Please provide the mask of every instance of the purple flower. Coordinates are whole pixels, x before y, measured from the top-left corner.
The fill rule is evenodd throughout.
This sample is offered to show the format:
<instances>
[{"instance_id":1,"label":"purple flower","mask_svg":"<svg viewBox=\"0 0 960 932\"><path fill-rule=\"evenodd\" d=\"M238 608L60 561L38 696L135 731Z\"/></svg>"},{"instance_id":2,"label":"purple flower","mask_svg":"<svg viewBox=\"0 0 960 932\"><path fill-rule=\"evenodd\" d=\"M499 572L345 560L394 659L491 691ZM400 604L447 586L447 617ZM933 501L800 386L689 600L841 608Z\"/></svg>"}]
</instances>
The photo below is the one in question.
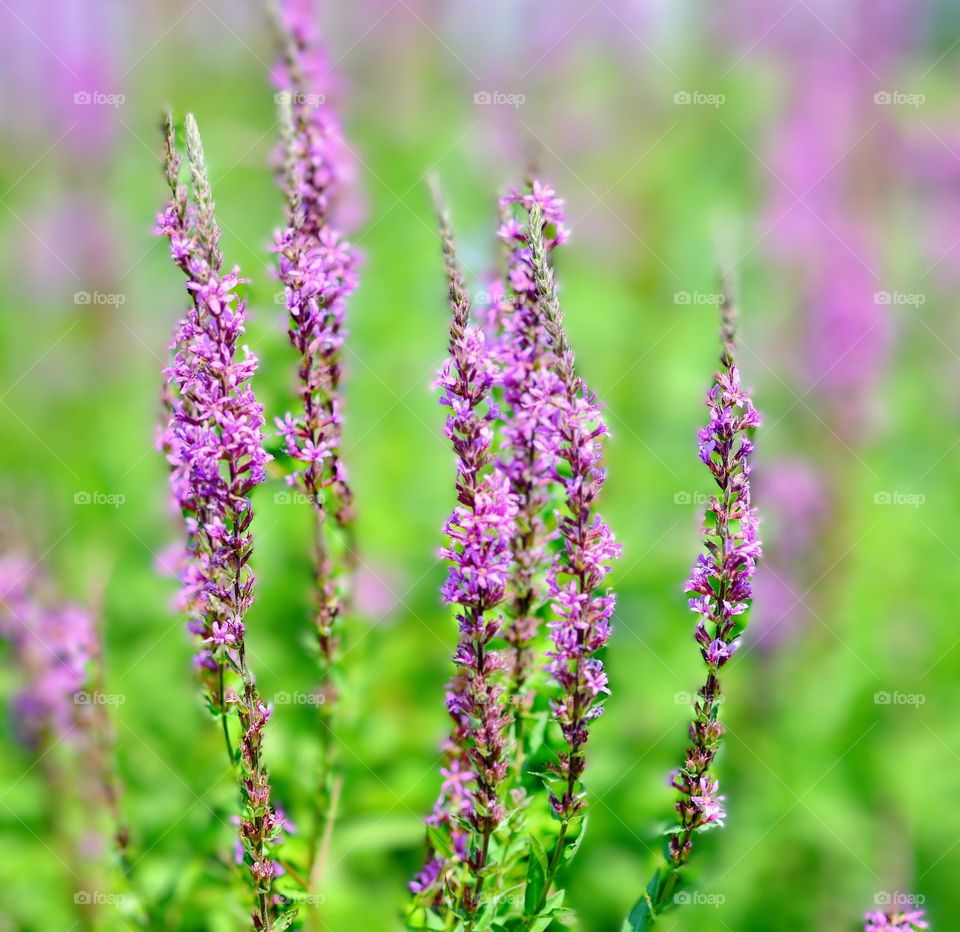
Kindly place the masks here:
<instances>
[{"instance_id":1,"label":"purple flower","mask_svg":"<svg viewBox=\"0 0 960 932\"><path fill-rule=\"evenodd\" d=\"M434 886L440 876L444 863L442 858L434 857L427 861L424 867L408 885L411 892L415 894L422 894Z\"/></svg>"},{"instance_id":2,"label":"purple flower","mask_svg":"<svg viewBox=\"0 0 960 932\"><path fill-rule=\"evenodd\" d=\"M709 501L703 532L705 551L698 555L686 585L692 611L698 616L694 634L707 670L706 680L699 692L690 729L691 742L684 767L677 771L672 782L682 795L676 807L680 823L670 842L670 855L677 866L689 856L692 834L723 824L725 816L717 781L709 772L724 731L718 718L721 689L718 673L738 649L745 616L752 599L752 579L762 550L757 532L758 520L750 498L750 461L754 447L749 435L759 424L759 416L741 384L739 372L733 359L735 319L729 295L723 306L723 349L721 367L706 398L710 417L708 425L698 433L699 455L715 480L719 493Z\"/></svg>"},{"instance_id":3,"label":"purple flower","mask_svg":"<svg viewBox=\"0 0 960 932\"><path fill-rule=\"evenodd\" d=\"M92 664L99 649L92 618L83 608L69 604L46 604L38 592L43 582L36 567L18 553L0 556L0 637L10 643L24 685L12 698L13 726L17 737L28 747L41 748L60 739L78 745L90 718L84 715Z\"/></svg>"},{"instance_id":4,"label":"purple flower","mask_svg":"<svg viewBox=\"0 0 960 932\"><path fill-rule=\"evenodd\" d=\"M929 923L924 920L924 910L919 910L886 912L879 910L865 913L865 923L864 932L913 932L930 928Z\"/></svg>"},{"instance_id":5,"label":"purple flower","mask_svg":"<svg viewBox=\"0 0 960 932\"><path fill-rule=\"evenodd\" d=\"M354 197L353 181L356 173L356 158L343 138L338 117L331 102L336 78L316 28L321 16L318 0L279 0L278 7L279 16L276 24L282 53L272 75L281 105L292 111L294 131L286 137L278 153L277 163L284 166L287 182L294 181L297 195L303 204L306 222L316 233L330 221L340 225L348 215L357 216L360 206L350 202Z\"/></svg>"},{"instance_id":6,"label":"purple flower","mask_svg":"<svg viewBox=\"0 0 960 932\"><path fill-rule=\"evenodd\" d=\"M573 352L567 341L552 268L546 255L549 242L565 237L559 206L550 189L535 184L523 204L529 211L530 266L559 388L550 399L557 412L544 441L555 465L554 478L564 490L565 510L557 517L562 546L548 572L548 587L557 618L549 624L552 645L548 670L561 690L552 703L552 712L562 731L566 747L554 769L560 783L551 793L551 804L565 827L585 806L580 782L585 766L584 748L588 737L588 723L603 713L602 696L609 692L598 652L606 645L615 604L614 594L604 583L612 561L621 554L608 525L593 510L606 475L602 465L603 442L607 429L595 397L575 373Z\"/></svg>"},{"instance_id":7,"label":"purple flower","mask_svg":"<svg viewBox=\"0 0 960 932\"><path fill-rule=\"evenodd\" d=\"M263 413L249 383L258 363L245 347L240 353L237 344L244 331L246 305L236 292L242 280L237 269L224 274L218 244L220 238L197 125L190 114L186 120L187 151L192 182L191 199L179 182L180 157L176 150L172 121L168 118L164 155L171 200L158 219L158 232L170 238L173 261L186 273L191 305L176 331L173 364L167 369L169 421L159 440L170 464L173 495L185 521L187 542L182 568L182 605L190 617L189 627L201 643L196 662L212 708L219 710L229 746L228 706L235 706L239 722L238 753L231 745L230 756L239 763L238 777L245 805L238 829L256 899L254 925L262 929L271 923L273 864L268 852L279 831L270 801L270 780L262 758L262 732L270 713L260 698L246 655L243 620L254 599L254 577L249 563L253 548L251 490L264 480L268 456L262 448Z\"/></svg>"},{"instance_id":8,"label":"purple flower","mask_svg":"<svg viewBox=\"0 0 960 932\"><path fill-rule=\"evenodd\" d=\"M539 631L538 609L544 595L537 583L545 561L545 546L549 537L545 519L556 487L554 442L563 408L564 386L554 370L555 360L542 317L526 230L517 209L525 214L535 202L540 205L552 233L544 242L548 251L566 239L561 202L551 189L534 180L528 190L513 189L500 203L505 216L497 233L508 249L506 283L493 289L488 318L494 341L492 349L498 365L497 384L503 391L501 442L497 467L506 475L518 503L517 529L512 546L513 569L510 588L509 622L504 635L510 647L510 691L519 709L530 704L533 695L525 686L534 660L533 643ZM522 714L518 718L518 736L523 719Z\"/></svg>"},{"instance_id":9,"label":"purple flower","mask_svg":"<svg viewBox=\"0 0 960 932\"><path fill-rule=\"evenodd\" d=\"M517 502L506 475L492 467L491 450L496 409L489 404L496 368L482 329L470 323L470 311L446 213L440 207L440 225L453 314L450 329L450 354L437 379L441 404L450 409L445 429L457 459L457 504L444 528L449 542L441 552L451 566L441 592L446 603L456 607L460 636L454 659L458 672L448 688L447 707L454 726L445 748L444 788L428 824L448 827L455 857L464 861L469 871L461 892L463 909L469 914L476 912L491 837L506 814L500 792L508 767L504 735L511 718L498 677L505 660L490 644L500 631L502 619L496 610L504 598L511 561L511 543L516 526ZM410 886L417 894L423 890L422 879L435 883L448 864L434 864L440 853L431 850L425 870Z\"/></svg>"},{"instance_id":10,"label":"purple flower","mask_svg":"<svg viewBox=\"0 0 960 932\"><path fill-rule=\"evenodd\" d=\"M22 687L10 702L14 733L23 744L46 757L56 744L62 744L80 757L74 771L93 779L89 810L98 814L105 807L111 822L116 853L123 858L130 835L122 810L122 785L115 764L113 752L113 730L104 696L104 670L100 638L93 615L82 607L50 598L51 585L42 570L19 553L0 554L0 639L8 641ZM51 778L53 797L57 799L67 774ZM50 755L45 771L49 776L61 765ZM84 793L90 789L80 780ZM93 831L99 840L99 827Z\"/></svg>"},{"instance_id":11,"label":"purple flower","mask_svg":"<svg viewBox=\"0 0 960 932\"><path fill-rule=\"evenodd\" d=\"M285 43L284 57L274 76L281 91L281 118L284 124L284 183L287 199L287 226L276 235L277 274L284 287L291 343L298 354L298 409L275 421L287 454L298 467L287 480L302 489L314 508L316 523L314 562L315 594L315 623L319 648L327 670L334 661L337 645L335 626L342 609L343 591L353 567L353 495L340 453L342 408L340 388L342 347L345 339L346 300L356 287L356 256L351 246L330 223L330 207L340 194L339 162L342 144L334 112L327 104L322 82L327 67L315 36L313 3L288 0L281 5L280 27ZM345 540L345 547L330 547L327 517L331 516ZM346 549L346 557L338 561L330 554Z\"/></svg>"},{"instance_id":12,"label":"purple flower","mask_svg":"<svg viewBox=\"0 0 960 932\"><path fill-rule=\"evenodd\" d=\"M804 627L813 610L806 603L816 597L813 593L806 593L810 583L803 581L815 579L822 570L817 568L824 548L818 545L822 535L827 533L835 516L835 511L824 471L805 459L784 459L767 464L764 470L758 470L753 480L756 500L765 513L766 539L764 561L756 576L754 587L760 614L754 613L751 620L751 638L762 650L772 650L786 643Z\"/></svg>"}]
</instances>

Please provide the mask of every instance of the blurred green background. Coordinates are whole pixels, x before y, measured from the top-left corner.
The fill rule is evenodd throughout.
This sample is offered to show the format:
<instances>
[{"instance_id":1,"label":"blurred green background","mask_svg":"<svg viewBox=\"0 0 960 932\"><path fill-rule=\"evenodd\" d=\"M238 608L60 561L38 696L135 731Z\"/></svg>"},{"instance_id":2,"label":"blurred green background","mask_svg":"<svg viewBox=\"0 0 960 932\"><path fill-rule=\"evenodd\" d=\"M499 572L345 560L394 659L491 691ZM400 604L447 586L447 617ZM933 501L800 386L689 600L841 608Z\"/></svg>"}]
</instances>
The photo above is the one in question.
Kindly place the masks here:
<instances>
[{"instance_id":1,"label":"blurred green background","mask_svg":"<svg viewBox=\"0 0 960 932\"><path fill-rule=\"evenodd\" d=\"M960 551L960 329L955 304L960 206L960 16L949 2L507 3L358 0L348 9L326 4L321 17L359 193L347 223L364 256L360 288L351 301L344 452L356 486L363 565L361 610L346 625L346 714L336 737L346 780L321 919L328 930L399 928L406 883L422 860L422 816L433 803L455 626L438 600L440 528L453 502L453 464L430 383L445 351L447 316L442 265L424 177L435 170L445 187L477 294L498 265L496 198L534 163L566 199L573 238L556 256L565 311L580 370L605 404L612 432L602 510L625 547L613 577L619 603L607 659L613 693L589 743L589 833L567 881L582 930L616 929L647 878L674 798L666 776L683 751L690 696L703 676L682 585L697 550L702 496L711 490L694 441L716 355L717 262L732 268L742 294L742 370L766 422L758 436L756 479L769 557L744 649L727 669L729 734L718 767L729 810L728 827L703 837L694 861L700 902L669 914L663 930L849 930L887 894L923 897L934 929L947 930L960 912L960 641L956 621ZM271 420L288 405L294 366L267 251L283 209L268 163L276 138L269 35L256 2L55 2L34 6L3 2L0 343L0 501L4 541L41 557L66 595L102 608L117 743L138 890L158 929L231 929L243 926L220 863L231 843L234 794L217 732L205 719L190 671L191 647L156 559L175 538L163 459L154 449L161 367L183 299L181 278L150 228L164 198L157 125L162 105L196 113L207 151L226 257L251 279L248 342L262 361L254 384ZM0 741L0 929L133 928L120 909L74 905L79 878L50 821L61 801L8 730ZM255 491L257 599L247 636L264 696L310 691L307 508L282 503L278 478ZM276 706L266 745L277 794L295 821L309 803L314 709ZM74 503L80 492L124 496L122 506ZM475 103L477 92L523 95L523 103ZM4 693L17 688L17 670L4 665Z\"/></svg>"}]
</instances>

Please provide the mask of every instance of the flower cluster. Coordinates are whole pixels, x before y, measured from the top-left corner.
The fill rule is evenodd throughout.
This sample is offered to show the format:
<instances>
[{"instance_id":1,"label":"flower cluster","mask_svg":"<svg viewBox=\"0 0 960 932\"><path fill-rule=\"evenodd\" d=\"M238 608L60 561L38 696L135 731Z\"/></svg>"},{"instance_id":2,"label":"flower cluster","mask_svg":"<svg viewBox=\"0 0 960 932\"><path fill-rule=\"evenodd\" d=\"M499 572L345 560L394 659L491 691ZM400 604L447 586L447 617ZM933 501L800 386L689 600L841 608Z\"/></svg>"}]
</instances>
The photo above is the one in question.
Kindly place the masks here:
<instances>
[{"instance_id":1,"label":"flower cluster","mask_svg":"<svg viewBox=\"0 0 960 932\"><path fill-rule=\"evenodd\" d=\"M524 688L535 659L532 646L539 629L536 612L544 595L537 588L537 577L544 563L548 533L546 519L552 495L555 464L555 438L560 428L563 386L554 369L555 361L543 323L524 218L535 202L540 205L548 233L544 238L547 251L564 242L568 235L563 223L563 203L550 188L535 180L529 189L514 189L499 202L505 217L497 233L508 249L506 284L502 298L492 302L496 340L494 348L499 368L497 380L502 389L502 436L497 466L507 477L518 503L517 530L512 546L514 569L511 575L509 623L504 635L510 647L510 684L521 708L529 704L533 694Z\"/></svg>"},{"instance_id":2,"label":"flower cluster","mask_svg":"<svg viewBox=\"0 0 960 932\"><path fill-rule=\"evenodd\" d=\"M759 424L759 416L743 387L733 357L733 305L728 299L724 305L722 366L706 399L711 420L698 434L700 458L712 475L719 491L708 503L704 526L705 553L698 555L686 587L692 609L699 617L694 634L708 673L698 696L690 729L691 742L684 765L673 775L672 782L682 795L677 805L679 825L670 842L670 855L676 864L683 863L689 854L693 833L724 824L723 798L718 792L718 784L709 771L724 731L718 717L721 692L719 672L735 653L752 596L751 582L761 550L756 512L751 505L749 474L753 445L749 435Z\"/></svg>"},{"instance_id":3,"label":"flower cluster","mask_svg":"<svg viewBox=\"0 0 960 932\"><path fill-rule=\"evenodd\" d=\"M283 284L289 319L289 339L299 355L298 376L299 409L276 420L286 453L300 467L288 476L288 483L300 486L314 506L317 523L314 562L317 641L326 668L334 662L336 647L335 627L343 599L338 587L347 581L331 556L324 529L328 512L346 536L347 563L352 559L353 497L341 456L341 357L344 340L346 299L356 287L356 256L351 246L329 222L329 209L339 190L337 165L342 143L335 117L320 90L323 71L319 49L312 32L311 3L286 2L281 12L281 27L287 49L275 83L284 90L281 119L286 123L284 159L288 225L276 237L279 279Z\"/></svg>"},{"instance_id":4,"label":"flower cluster","mask_svg":"<svg viewBox=\"0 0 960 932\"><path fill-rule=\"evenodd\" d=\"M547 258L546 230L557 221L557 213L546 213L535 190L528 203L529 219L530 263L542 313L542 320L555 361L554 369L563 391L554 393L550 403L558 408L554 417L555 432L546 436L555 464L555 478L565 490L565 512L559 517L559 531L564 545L548 572L548 587L558 618L550 623L551 644L549 670L561 690L552 703L553 714L562 731L566 746L555 769L560 784L551 794L551 803L564 827L582 810L584 803L580 782L585 766L584 747L587 741L589 723L603 713L602 697L609 692L606 674L598 654L609 638L616 597L604 583L612 562L621 553L610 528L593 509L606 475L602 464L603 442L607 429L595 397L575 373L574 355L565 335L553 271Z\"/></svg>"},{"instance_id":5,"label":"flower cluster","mask_svg":"<svg viewBox=\"0 0 960 932\"><path fill-rule=\"evenodd\" d=\"M447 690L446 705L454 725L446 750L443 791L429 823L447 825L453 838L454 854L466 864L469 874L459 894L466 913L477 911L491 837L505 814L500 792L508 766L505 733L511 721L499 679L505 663L502 653L490 646L501 630L502 617L495 611L504 598L511 561L511 544L516 526L517 504L506 475L492 467L491 454L497 410L489 404L496 368L482 328L470 324L470 309L445 212L441 209L441 231L453 313L450 329L450 354L437 379L441 404L450 409L445 429L457 459L457 504L444 527L449 543L441 552L451 565L441 592L446 603L457 607L460 638L453 660L459 671ZM410 884L415 893L423 890L426 881L435 881L443 869L434 852L423 875Z\"/></svg>"},{"instance_id":6,"label":"flower cluster","mask_svg":"<svg viewBox=\"0 0 960 932\"><path fill-rule=\"evenodd\" d=\"M562 825L542 883L523 897L523 922L541 921L556 870L567 849L570 824L584 806L581 782L589 722L600 715L607 682L598 653L607 641L615 601L603 581L620 548L593 508L603 483L602 446L606 430L595 399L574 371L574 358L565 335L548 253L567 239L562 202L551 188L534 181L501 199L502 220L497 234L507 248L506 275L478 316L485 326L474 326L445 211L441 208L441 234L453 312L449 359L440 374L441 403L450 409L445 428L458 460L457 505L444 530L450 543L440 552L451 563L442 598L458 608L460 639L454 659L459 671L448 688L446 702L454 727L444 747L443 787L427 824L429 860L410 886L421 904L468 918L476 912L483 895L496 899L500 890L524 885L526 844L517 836L533 798L525 784L524 758L540 745L540 737L525 743L522 723L535 704L539 617L554 609L543 666L558 686L549 705L565 742L554 766L556 789L543 799L543 819L551 808ZM554 558L547 553L558 536L563 541ZM549 711L536 711L542 733Z\"/></svg>"},{"instance_id":7,"label":"flower cluster","mask_svg":"<svg viewBox=\"0 0 960 932\"><path fill-rule=\"evenodd\" d=\"M36 568L23 556L11 552L0 557L0 638L11 644L25 686L12 699L13 722L19 739L30 747L41 748L59 740L79 743L85 726L81 719L86 707L77 701L90 680L92 663L98 650L96 634L90 614L81 607L67 603L48 605L41 599L37 590L41 582Z\"/></svg>"},{"instance_id":8,"label":"flower cluster","mask_svg":"<svg viewBox=\"0 0 960 932\"><path fill-rule=\"evenodd\" d=\"M182 605L189 615L188 627L200 641L196 662L204 680L211 709L221 716L231 758L238 763L244 804L239 834L246 853L256 900L254 919L255 928L269 928L273 911L272 880L281 869L269 852L282 830L282 820L271 806L269 778L262 759L262 732L271 712L260 698L246 656L244 619L254 599L254 577L249 564L253 548L251 490L264 480L267 457L262 445L263 412L249 384L258 360L246 348L238 354L238 342L244 331L246 307L237 290L243 282L237 269L224 273L218 247L219 234L196 121L189 114L186 123L188 159L192 181L191 200L178 182L180 165L172 124L168 119L164 161L172 200L158 218L157 232L169 238L172 259L185 271L191 306L179 324L172 347L173 363L166 371L169 387L169 421L159 440L171 467L171 486L186 525L187 550L182 569ZM235 708L241 730L235 750L230 740L227 717Z\"/></svg>"},{"instance_id":9,"label":"flower cluster","mask_svg":"<svg viewBox=\"0 0 960 932\"><path fill-rule=\"evenodd\" d=\"M48 578L37 562L16 551L0 554L0 639L9 642L23 686L10 700L15 737L45 758L60 743L80 757L79 776L71 779L92 814L104 811L110 820L115 852L123 858L130 835L121 807L122 788L113 757L113 728L102 694L104 676L101 639L91 611L53 596ZM51 775L57 765L52 755L44 771Z\"/></svg>"},{"instance_id":10,"label":"flower cluster","mask_svg":"<svg viewBox=\"0 0 960 932\"><path fill-rule=\"evenodd\" d=\"M878 910L866 913L864 932L916 932L930 928L929 923L924 920L924 910L912 910L908 912L886 912Z\"/></svg>"},{"instance_id":11,"label":"flower cluster","mask_svg":"<svg viewBox=\"0 0 960 932\"><path fill-rule=\"evenodd\" d=\"M330 104L331 69L316 29L319 13L317 0L279 0L276 26L282 54L272 76L279 93L277 99L293 119L284 139L279 162L284 165L287 184L294 182L293 189L303 206L304 224L315 235L326 226L346 194L345 184L353 173L354 158L342 135L336 112Z\"/></svg>"}]
</instances>

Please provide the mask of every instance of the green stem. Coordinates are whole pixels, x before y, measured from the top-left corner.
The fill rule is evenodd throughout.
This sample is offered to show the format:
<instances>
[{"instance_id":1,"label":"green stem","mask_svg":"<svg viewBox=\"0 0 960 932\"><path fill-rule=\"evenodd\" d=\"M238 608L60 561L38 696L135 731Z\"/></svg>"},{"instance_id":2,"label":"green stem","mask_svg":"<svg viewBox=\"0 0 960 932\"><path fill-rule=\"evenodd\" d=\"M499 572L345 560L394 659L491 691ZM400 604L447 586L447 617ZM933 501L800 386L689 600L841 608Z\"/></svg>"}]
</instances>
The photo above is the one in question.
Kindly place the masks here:
<instances>
[{"instance_id":1,"label":"green stem","mask_svg":"<svg viewBox=\"0 0 960 932\"><path fill-rule=\"evenodd\" d=\"M233 747L230 739L225 700L224 665L222 661L218 661L218 667L220 711L222 727L228 758L232 766L235 762L235 757Z\"/></svg>"},{"instance_id":2,"label":"green stem","mask_svg":"<svg viewBox=\"0 0 960 932\"><path fill-rule=\"evenodd\" d=\"M525 917L524 922L524 927L529 929L544 907L559 868L569 829L569 821L563 821L561 825L556 844L552 853L544 882L544 886L532 915Z\"/></svg>"}]
</instances>

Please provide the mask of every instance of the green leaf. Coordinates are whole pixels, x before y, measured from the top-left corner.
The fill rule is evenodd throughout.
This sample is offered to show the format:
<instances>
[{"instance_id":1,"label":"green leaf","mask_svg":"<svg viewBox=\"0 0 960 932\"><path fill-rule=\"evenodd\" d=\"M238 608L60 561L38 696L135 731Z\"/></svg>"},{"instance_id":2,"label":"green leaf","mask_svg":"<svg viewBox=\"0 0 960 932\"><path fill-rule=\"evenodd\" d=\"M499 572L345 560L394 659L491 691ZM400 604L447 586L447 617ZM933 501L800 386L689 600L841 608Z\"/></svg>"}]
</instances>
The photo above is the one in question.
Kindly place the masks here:
<instances>
[{"instance_id":1,"label":"green leaf","mask_svg":"<svg viewBox=\"0 0 960 932\"><path fill-rule=\"evenodd\" d=\"M443 932L447 927L443 918L432 910L427 910L425 920L426 923L425 928L431 930L437 930L437 932Z\"/></svg>"},{"instance_id":2,"label":"green leaf","mask_svg":"<svg viewBox=\"0 0 960 932\"><path fill-rule=\"evenodd\" d=\"M565 891L561 889L549 896L546 902L544 909L545 913L552 915L556 914L561 909L565 895Z\"/></svg>"},{"instance_id":3,"label":"green leaf","mask_svg":"<svg viewBox=\"0 0 960 932\"><path fill-rule=\"evenodd\" d=\"M588 817L584 816L580 822L576 835L568 838L563 854L563 859L565 863L569 863L576 855L580 847L585 836L588 822Z\"/></svg>"},{"instance_id":4,"label":"green leaf","mask_svg":"<svg viewBox=\"0 0 960 932\"><path fill-rule=\"evenodd\" d=\"M497 899L493 897L477 918L470 928L478 932L490 928L496 916L497 908Z\"/></svg>"},{"instance_id":5,"label":"green leaf","mask_svg":"<svg viewBox=\"0 0 960 932\"><path fill-rule=\"evenodd\" d=\"M624 923L621 932L645 932L653 926L657 918L673 905L673 893L680 881L680 875L677 870L665 865L657 869L642 895L634 906Z\"/></svg>"},{"instance_id":6,"label":"green leaf","mask_svg":"<svg viewBox=\"0 0 960 932\"><path fill-rule=\"evenodd\" d=\"M426 828L426 833L431 846L436 853L447 859L451 858L453 854L453 847L452 840L448 834L438 826L428 825Z\"/></svg>"},{"instance_id":7,"label":"green leaf","mask_svg":"<svg viewBox=\"0 0 960 932\"><path fill-rule=\"evenodd\" d=\"M530 853L526 878L526 884L524 896L524 916L531 916L536 914L542 900L547 878L548 863L545 852L540 842L534 834L530 836Z\"/></svg>"},{"instance_id":8,"label":"green leaf","mask_svg":"<svg viewBox=\"0 0 960 932\"><path fill-rule=\"evenodd\" d=\"M535 755L542 746L546 732L547 725L550 717L549 712L539 712L529 716L532 726L529 730L527 736L527 752L529 756Z\"/></svg>"},{"instance_id":9,"label":"green leaf","mask_svg":"<svg viewBox=\"0 0 960 932\"><path fill-rule=\"evenodd\" d=\"M655 917L646 891L636 903L622 926L621 932L644 932L652 927Z\"/></svg>"},{"instance_id":10,"label":"green leaf","mask_svg":"<svg viewBox=\"0 0 960 932\"><path fill-rule=\"evenodd\" d=\"M290 927L298 915L298 909L292 909L278 917L271 925L272 932L282 932Z\"/></svg>"}]
</instances>

